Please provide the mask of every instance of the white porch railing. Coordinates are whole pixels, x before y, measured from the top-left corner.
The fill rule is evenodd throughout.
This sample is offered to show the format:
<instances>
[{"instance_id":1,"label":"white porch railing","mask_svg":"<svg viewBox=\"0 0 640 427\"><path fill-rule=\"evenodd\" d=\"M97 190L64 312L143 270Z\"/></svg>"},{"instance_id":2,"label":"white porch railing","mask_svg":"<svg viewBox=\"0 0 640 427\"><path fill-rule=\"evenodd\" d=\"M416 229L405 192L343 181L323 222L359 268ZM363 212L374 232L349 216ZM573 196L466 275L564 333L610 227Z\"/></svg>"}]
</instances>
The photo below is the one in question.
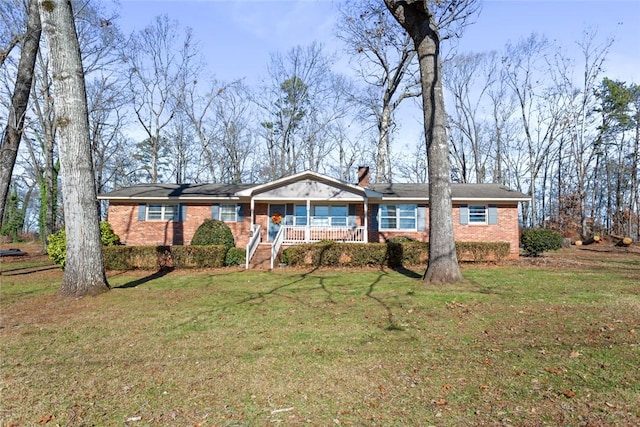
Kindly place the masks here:
<instances>
[{"instance_id":1,"label":"white porch railing","mask_svg":"<svg viewBox=\"0 0 640 427\"><path fill-rule=\"evenodd\" d=\"M365 243L365 227L331 226L304 226L284 225L279 229L283 234L283 243L290 244L316 242L324 240L331 240L340 242L357 243Z\"/></svg>"},{"instance_id":2,"label":"white porch railing","mask_svg":"<svg viewBox=\"0 0 640 427\"><path fill-rule=\"evenodd\" d=\"M281 246L284 242L285 231L285 227L283 225L278 232L272 243L271 253L270 268L273 270L276 259Z\"/></svg>"},{"instance_id":3,"label":"white porch railing","mask_svg":"<svg viewBox=\"0 0 640 427\"><path fill-rule=\"evenodd\" d=\"M258 224L253 224L251 231L251 236L246 248L246 256L245 269L248 269L250 261L254 254L261 240L261 226Z\"/></svg>"}]
</instances>

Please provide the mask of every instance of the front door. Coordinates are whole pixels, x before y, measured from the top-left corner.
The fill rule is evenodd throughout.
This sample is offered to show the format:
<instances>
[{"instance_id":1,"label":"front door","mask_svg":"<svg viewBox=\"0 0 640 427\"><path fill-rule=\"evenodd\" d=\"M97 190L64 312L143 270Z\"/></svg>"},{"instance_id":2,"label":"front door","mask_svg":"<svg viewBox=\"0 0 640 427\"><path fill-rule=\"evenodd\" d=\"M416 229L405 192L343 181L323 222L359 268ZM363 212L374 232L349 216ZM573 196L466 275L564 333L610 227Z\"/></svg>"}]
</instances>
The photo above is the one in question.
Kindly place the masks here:
<instances>
[{"instance_id":1,"label":"front door","mask_svg":"<svg viewBox=\"0 0 640 427\"><path fill-rule=\"evenodd\" d=\"M268 230L268 241L273 241L279 231L285 216L285 209L287 207L283 204L270 204L269 207ZM274 222L275 218L277 222L277 218L281 219L278 223Z\"/></svg>"}]
</instances>

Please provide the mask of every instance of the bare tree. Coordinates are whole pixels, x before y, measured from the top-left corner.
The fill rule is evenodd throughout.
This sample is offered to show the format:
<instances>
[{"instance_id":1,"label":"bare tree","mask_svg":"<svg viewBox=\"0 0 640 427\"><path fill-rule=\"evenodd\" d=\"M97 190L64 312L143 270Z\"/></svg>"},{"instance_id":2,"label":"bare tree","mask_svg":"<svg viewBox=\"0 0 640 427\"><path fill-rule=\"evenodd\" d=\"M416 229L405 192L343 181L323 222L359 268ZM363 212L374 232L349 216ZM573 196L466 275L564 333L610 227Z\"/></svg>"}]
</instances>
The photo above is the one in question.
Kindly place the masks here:
<instances>
[{"instance_id":1,"label":"bare tree","mask_svg":"<svg viewBox=\"0 0 640 427\"><path fill-rule=\"evenodd\" d=\"M40 0L39 4L44 32L47 38L53 73L52 77L56 99L55 108L58 131L61 140L60 153L67 248L65 268L60 294L64 296L74 296L95 295L109 290L109 285L106 278L100 236L99 219L96 205L93 166L89 141L90 136L84 76L79 45L70 1L60 0Z\"/></svg>"},{"instance_id":2,"label":"bare tree","mask_svg":"<svg viewBox=\"0 0 640 427\"><path fill-rule=\"evenodd\" d=\"M358 100L369 112L369 116L374 118L378 134L375 161L375 181L380 182L393 182L393 170L391 162L391 145L393 133L396 128L395 111L405 99L420 96L420 84L414 46L410 36L395 23L384 6L375 0L362 0L357 2L347 2L341 9L341 19L338 26L338 38L346 43L347 51L353 57L359 77L369 86L362 95L357 96Z\"/></svg>"},{"instance_id":3,"label":"bare tree","mask_svg":"<svg viewBox=\"0 0 640 427\"><path fill-rule=\"evenodd\" d=\"M22 36L22 45L15 86L8 114L6 128L2 138L2 144L0 148L0 227L2 224L7 198L12 175L20 143L22 137L26 111L32 84L36 59L41 33L41 28L37 0L30 0L29 5L26 33Z\"/></svg>"},{"instance_id":4,"label":"bare tree","mask_svg":"<svg viewBox=\"0 0 640 427\"><path fill-rule=\"evenodd\" d=\"M405 0L384 0L387 7L399 24L406 30L413 40L419 63L421 79L425 135L427 148L429 183L429 261L423 280L432 283L454 283L463 279L458 264L454 242L450 174L449 147L447 143L440 57L440 47L441 41L440 28L447 28L452 31L457 27L463 27L471 16L477 12L478 5L475 0L462 1L456 0L435 2Z\"/></svg>"},{"instance_id":5,"label":"bare tree","mask_svg":"<svg viewBox=\"0 0 640 427\"><path fill-rule=\"evenodd\" d=\"M481 183L486 182L491 167L490 163L494 157L495 149L491 125L483 118L487 116L483 102L487 93L495 83L499 73L497 52L457 55L444 65L443 76L444 86L453 98L453 106L452 111L448 116L448 128L452 155L459 182L474 182Z\"/></svg>"},{"instance_id":6,"label":"bare tree","mask_svg":"<svg viewBox=\"0 0 640 427\"><path fill-rule=\"evenodd\" d=\"M587 199L588 190L590 186L589 177L601 149L594 133L595 106L597 102L596 89L602 72L605 59L613 40L609 39L598 44L595 31L585 31L582 40L578 42L583 55L583 71L575 107L573 116L569 119L576 124L571 140L571 151L574 162L574 173L576 184L575 192L579 201L580 226L582 234L586 237L588 230L587 220L588 216ZM597 192L598 183L593 180L592 185L592 194Z\"/></svg>"},{"instance_id":7,"label":"bare tree","mask_svg":"<svg viewBox=\"0 0 640 427\"><path fill-rule=\"evenodd\" d=\"M0 67L4 66L6 61L10 56L12 52L20 43L24 36L24 25L26 22L26 17L28 8L26 0L5 0L0 3Z\"/></svg>"},{"instance_id":8,"label":"bare tree","mask_svg":"<svg viewBox=\"0 0 640 427\"><path fill-rule=\"evenodd\" d=\"M180 80L196 51L190 28L186 30L182 39L179 34L177 22L169 20L168 16L157 16L153 23L145 28L133 39L127 55L129 70L129 83L130 95L136 117L147 137L140 144L140 150L148 161L149 181L156 183L162 178L160 169L163 153L168 152L166 130L174 117L174 113L180 106L181 100L175 95L179 92Z\"/></svg>"},{"instance_id":9,"label":"bare tree","mask_svg":"<svg viewBox=\"0 0 640 427\"><path fill-rule=\"evenodd\" d=\"M131 164L132 152L129 142L123 133L125 127L129 122L126 116L125 92L121 80L110 75L101 73L98 77L86 82L87 92L92 153L96 178L96 188L98 193L115 188L118 181L131 174L133 168Z\"/></svg>"},{"instance_id":10,"label":"bare tree","mask_svg":"<svg viewBox=\"0 0 640 427\"><path fill-rule=\"evenodd\" d=\"M296 46L285 55L273 54L269 66L269 74L270 80L260 95L254 98L265 114L261 124L263 137L266 143L266 154L267 164L263 167L265 179L274 179L306 169L318 171L332 149L333 141L325 137L334 123L345 116L347 112L347 104L342 101L344 92L340 78L331 71L331 58L325 55L320 44L314 43L306 47Z\"/></svg>"},{"instance_id":11,"label":"bare tree","mask_svg":"<svg viewBox=\"0 0 640 427\"><path fill-rule=\"evenodd\" d=\"M516 98L521 134L518 149L519 153L526 153L526 174L528 178L528 189L524 190L532 196L529 209L524 212L526 224L535 227L540 227L540 218L544 217L539 209L538 202L543 203L543 194L536 188L544 183L539 182L541 172L549 155L553 152L555 142L559 134L563 116L566 111L566 97L564 96L563 85L548 84L540 77L555 70L555 64L550 63L545 54L549 54L552 46L546 38L533 34L515 44L508 43L506 50L505 81Z\"/></svg>"}]
</instances>

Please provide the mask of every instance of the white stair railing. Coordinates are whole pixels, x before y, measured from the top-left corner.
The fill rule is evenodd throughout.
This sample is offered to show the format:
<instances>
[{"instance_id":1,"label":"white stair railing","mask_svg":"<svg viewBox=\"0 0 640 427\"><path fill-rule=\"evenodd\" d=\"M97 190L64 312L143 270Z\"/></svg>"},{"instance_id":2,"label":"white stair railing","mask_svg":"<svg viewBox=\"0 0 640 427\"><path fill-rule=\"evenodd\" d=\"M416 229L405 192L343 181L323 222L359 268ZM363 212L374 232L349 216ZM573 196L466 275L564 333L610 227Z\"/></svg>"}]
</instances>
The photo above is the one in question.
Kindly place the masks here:
<instances>
[{"instance_id":1,"label":"white stair railing","mask_svg":"<svg viewBox=\"0 0 640 427\"><path fill-rule=\"evenodd\" d=\"M285 226L281 226L273 241L271 251L270 269L274 269L275 260L284 241L285 231Z\"/></svg>"},{"instance_id":2,"label":"white stair railing","mask_svg":"<svg viewBox=\"0 0 640 427\"><path fill-rule=\"evenodd\" d=\"M246 248L246 256L245 269L249 268L250 261L256 251L261 240L261 226L258 224L253 224L251 230L250 240L249 241Z\"/></svg>"}]
</instances>

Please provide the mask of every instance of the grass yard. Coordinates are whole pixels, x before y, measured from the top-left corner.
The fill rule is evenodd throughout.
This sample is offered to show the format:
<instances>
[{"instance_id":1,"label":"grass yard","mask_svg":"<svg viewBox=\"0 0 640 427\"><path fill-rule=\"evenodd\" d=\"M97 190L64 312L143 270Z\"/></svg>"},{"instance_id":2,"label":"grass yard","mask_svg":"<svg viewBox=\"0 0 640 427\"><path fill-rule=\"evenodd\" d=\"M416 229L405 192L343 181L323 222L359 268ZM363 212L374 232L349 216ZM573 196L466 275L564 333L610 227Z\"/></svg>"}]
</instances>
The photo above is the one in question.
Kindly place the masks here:
<instances>
[{"instance_id":1,"label":"grass yard","mask_svg":"<svg viewBox=\"0 0 640 427\"><path fill-rule=\"evenodd\" d=\"M0 263L0 426L56 425L213 426L311 425L316 426L458 426L462 425L567 426L640 426L640 256L635 253L598 254L571 249L532 262L526 259L501 265L463 265L465 283L446 287L423 286L419 271L278 270L271 273L228 270L158 273L110 273L111 292L94 298L62 300L56 296L62 273L47 265Z\"/></svg>"}]
</instances>

